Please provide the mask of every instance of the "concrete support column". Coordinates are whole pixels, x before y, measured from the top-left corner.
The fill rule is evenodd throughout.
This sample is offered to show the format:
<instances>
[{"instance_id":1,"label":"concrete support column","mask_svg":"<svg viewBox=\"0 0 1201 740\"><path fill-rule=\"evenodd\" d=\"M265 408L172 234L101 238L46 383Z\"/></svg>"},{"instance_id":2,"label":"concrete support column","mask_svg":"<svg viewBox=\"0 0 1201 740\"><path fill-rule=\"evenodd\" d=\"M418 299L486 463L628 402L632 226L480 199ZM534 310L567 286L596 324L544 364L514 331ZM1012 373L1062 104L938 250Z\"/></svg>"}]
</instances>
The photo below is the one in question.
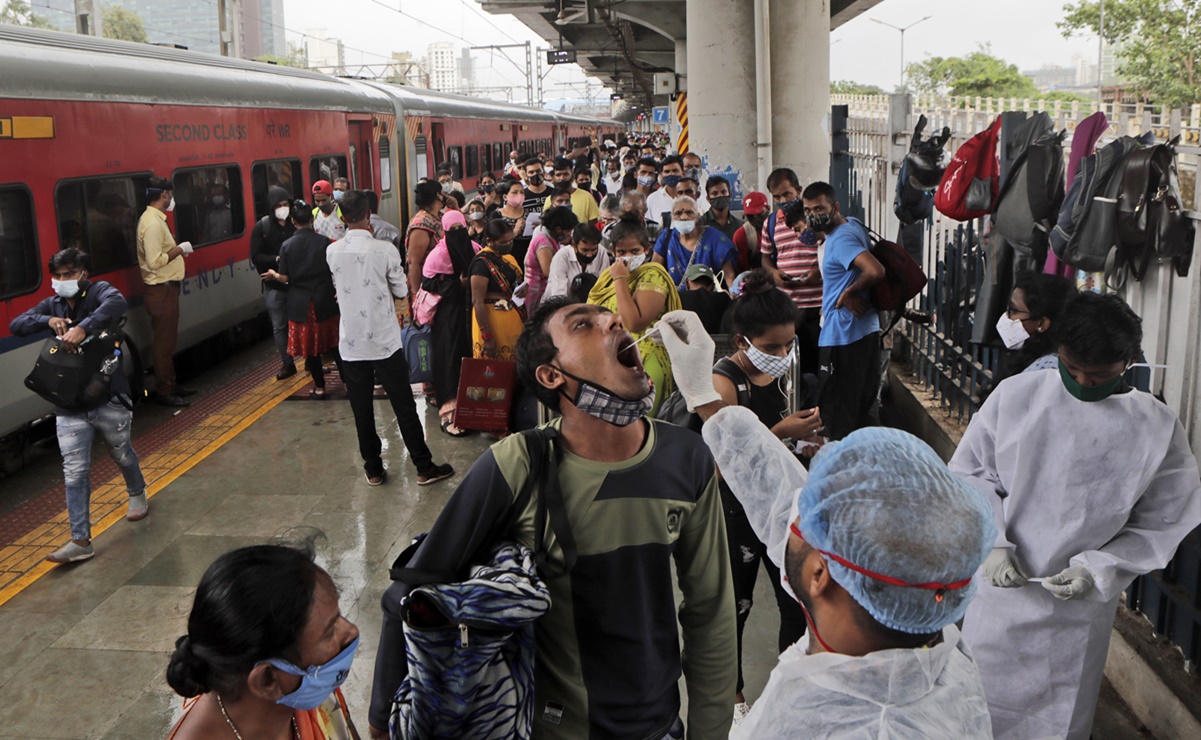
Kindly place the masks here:
<instances>
[{"instance_id":1,"label":"concrete support column","mask_svg":"<svg viewBox=\"0 0 1201 740\"><path fill-rule=\"evenodd\" d=\"M687 90L688 62L688 54L687 56L688 43L686 39L677 39L674 43L675 47L674 58L675 71L679 80L679 89L683 90Z\"/></svg>"},{"instance_id":2,"label":"concrete support column","mask_svg":"<svg viewBox=\"0 0 1201 740\"><path fill-rule=\"evenodd\" d=\"M829 58L830 17L828 0L770 0L771 48L772 140L774 165L794 168L803 186L817 180L827 181L830 177L829 84L830 71Z\"/></svg>"},{"instance_id":3,"label":"concrete support column","mask_svg":"<svg viewBox=\"0 0 1201 740\"><path fill-rule=\"evenodd\" d=\"M752 182L757 179L755 69L753 20L754 10L753 0L689 0L686 5L689 134L690 148L701 154L708 174L725 176L745 193L763 184Z\"/></svg>"}]
</instances>

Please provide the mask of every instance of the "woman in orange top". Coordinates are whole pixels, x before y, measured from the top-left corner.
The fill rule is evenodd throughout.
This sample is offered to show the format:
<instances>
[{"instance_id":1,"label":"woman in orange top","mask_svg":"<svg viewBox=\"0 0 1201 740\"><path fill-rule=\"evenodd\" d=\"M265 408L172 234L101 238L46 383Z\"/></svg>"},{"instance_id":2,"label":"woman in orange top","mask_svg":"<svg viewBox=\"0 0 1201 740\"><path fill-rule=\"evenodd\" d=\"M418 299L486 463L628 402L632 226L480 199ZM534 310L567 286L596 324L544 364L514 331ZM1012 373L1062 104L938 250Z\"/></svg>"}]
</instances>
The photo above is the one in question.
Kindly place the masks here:
<instances>
[{"instance_id":1,"label":"woman in orange top","mask_svg":"<svg viewBox=\"0 0 1201 740\"><path fill-rule=\"evenodd\" d=\"M359 740L339 687L347 676L359 642L358 628L340 614L337 590L329 574L314 563L312 542L300 548L266 545L241 548L222 555L209 567L198 586L185 635L178 639L167 669L168 684L185 699L184 714L169 736L173 740L251 739L292 740Z\"/></svg>"}]
</instances>

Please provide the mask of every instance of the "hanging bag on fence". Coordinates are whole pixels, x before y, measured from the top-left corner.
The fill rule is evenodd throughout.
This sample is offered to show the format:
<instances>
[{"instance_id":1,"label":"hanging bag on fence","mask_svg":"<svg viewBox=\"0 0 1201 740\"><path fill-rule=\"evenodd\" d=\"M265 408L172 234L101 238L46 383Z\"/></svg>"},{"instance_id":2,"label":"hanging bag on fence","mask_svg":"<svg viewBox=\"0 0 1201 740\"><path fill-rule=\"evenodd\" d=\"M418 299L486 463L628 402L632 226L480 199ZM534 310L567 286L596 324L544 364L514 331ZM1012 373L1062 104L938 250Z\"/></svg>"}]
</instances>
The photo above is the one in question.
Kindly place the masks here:
<instances>
[{"instance_id":1,"label":"hanging bag on fence","mask_svg":"<svg viewBox=\"0 0 1201 740\"><path fill-rule=\"evenodd\" d=\"M392 740L527 740L532 732L534 688L534 622L551 608L550 595L543 579L565 575L574 567L577 552L559 482L554 428L546 427L523 433L530 462L528 474L507 517L501 518L476 556L466 577L407 568L424 535L420 535L397 559L390 572L392 578L414 587L402 603L408 674L394 696L389 726ZM527 508L536 486L538 490L534 519L535 550L504 540ZM563 570L554 574L548 569L545 533L548 522L563 553Z\"/></svg>"},{"instance_id":2,"label":"hanging bag on fence","mask_svg":"<svg viewBox=\"0 0 1201 740\"><path fill-rule=\"evenodd\" d=\"M943 175L936 193L934 204L938 211L950 218L963 221L988 214L992 209L999 191L999 165L997 157L997 144L1001 126L1001 119L999 115L989 128L976 134L958 149Z\"/></svg>"},{"instance_id":3,"label":"hanging bag on fence","mask_svg":"<svg viewBox=\"0 0 1201 740\"><path fill-rule=\"evenodd\" d=\"M409 384L428 383L433 381L432 360L432 327L428 325L420 325L416 322L411 322L402 329L402 343L409 372Z\"/></svg>"},{"instance_id":4,"label":"hanging bag on fence","mask_svg":"<svg viewBox=\"0 0 1201 740\"><path fill-rule=\"evenodd\" d=\"M1168 143L1139 148L1129 153L1123 163L1117 209L1118 261L1117 270L1129 268L1135 280L1143 280L1152 261L1171 261L1179 277L1187 275L1192 253L1194 228L1182 205L1178 179L1176 146L1181 138L1177 136Z\"/></svg>"},{"instance_id":5,"label":"hanging bag on fence","mask_svg":"<svg viewBox=\"0 0 1201 740\"><path fill-rule=\"evenodd\" d=\"M999 195L992 223L993 233L1003 236L1017 251L1030 258L1040 267L1045 263L1049 236L1058 216L1065 197L1063 144L1067 130L1056 132L1052 130L1041 135L1019 153L1010 168L1004 185Z\"/></svg>"},{"instance_id":6,"label":"hanging bag on fence","mask_svg":"<svg viewBox=\"0 0 1201 740\"><path fill-rule=\"evenodd\" d=\"M911 224L928 219L933 214L934 196L949 161L949 156L944 148L951 135L950 128L944 127L939 135L922 140L921 134L927 123L927 119L923 114L917 123L911 142L910 151L902 162L897 181L896 195L894 201L894 213L903 224Z\"/></svg>"},{"instance_id":7,"label":"hanging bag on fence","mask_svg":"<svg viewBox=\"0 0 1201 740\"><path fill-rule=\"evenodd\" d=\"M1128 154L1141 146L1140 140L1124 135L1082 159L1068 191L1056 224L1050 236L1050 246L1059 260L1087 272L1100 272L1106 269L1106 263L1115 263L1117 246L1118 198L1122 183L1122 164Z\"/></svg>"}]
</instances>

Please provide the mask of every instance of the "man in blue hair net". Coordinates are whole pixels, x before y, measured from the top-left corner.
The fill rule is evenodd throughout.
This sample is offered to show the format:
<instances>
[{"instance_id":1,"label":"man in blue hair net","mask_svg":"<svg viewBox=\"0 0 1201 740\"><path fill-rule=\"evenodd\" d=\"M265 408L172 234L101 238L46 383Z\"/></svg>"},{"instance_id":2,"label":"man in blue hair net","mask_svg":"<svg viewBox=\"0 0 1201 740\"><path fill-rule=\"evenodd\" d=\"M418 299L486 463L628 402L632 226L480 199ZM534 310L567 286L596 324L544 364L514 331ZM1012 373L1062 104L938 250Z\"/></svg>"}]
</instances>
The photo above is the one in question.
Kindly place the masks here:
<instances>
[{"instance_id":1,"label":"man in blue hair net","mask_svg":"<svg viewBox=\"0 0 1201 740\"><path fill-rule=\"evenodd\" d=\"M991 738L991 723L979 671L954 623L963 616L976 590L973 576L989 552L997 534L989 502L979 491L955 477L926 444L902 431L880 428L861 429L820 451L809 474L748 408L726 407L713 388L708 368L714 345L696 314L679 311L667 314L658 326L672 359L677 384L689 406L707 420L702 432L727 482L744 507L752 526L783 573L782 580L804 606L810 625L808 645L797 643L782 654L761 697L731 737L761 740L841 736L868 737Z\"/></svg>"}]
</instances>

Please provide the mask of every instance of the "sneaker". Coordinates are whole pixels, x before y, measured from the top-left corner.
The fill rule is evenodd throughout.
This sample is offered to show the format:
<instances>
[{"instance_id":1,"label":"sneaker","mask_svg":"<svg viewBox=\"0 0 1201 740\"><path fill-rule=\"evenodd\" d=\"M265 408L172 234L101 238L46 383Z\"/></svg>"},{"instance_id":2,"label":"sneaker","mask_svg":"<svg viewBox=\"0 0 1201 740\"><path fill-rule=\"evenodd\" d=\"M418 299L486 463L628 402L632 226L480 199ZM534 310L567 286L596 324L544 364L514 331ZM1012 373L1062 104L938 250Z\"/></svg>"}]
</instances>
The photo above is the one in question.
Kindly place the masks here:
<instances>
[{"instance_id":1,"label":"sneaker","mask_svg":"<svg viewBox=\"0 0 1201 740\"><path fill-rule=\"evenodd\" d=\"M751 705L746 702L739 702L734 705L733 714L733 721L731 727L731 732L739 726L740 722L744 720L751 710Z\"/></svg>"},{"instance_id":2,"label":"sneaker","mask_svg":"<svg viewBox=\"0 0 1201 740\"><path fill-rule=\"evenodd\" d=\"M82 561L90 559L94 556L94 550L93 545L81 546L72 541L45 557L46 562L62 564Z\"/></svg>"},{"instance_id":3,"label":"sneaker","mask_svg":"<svg viewBox=\"0 0 1201 740\"><path fill-rule=\"evenodd\" d=\"M190 402L175 394L163 395L160 394L155 396L155 401L160 405L171 407L176 407L181 408L190 406Z\"/></svg>"},{"instance_id":4,"label":"sneaker","mask_svg":"<svg viewBox=\"0 0 1201 740\"><path fill-rule=\"evenodd\" d=\"M432 465L427 471L418 473L418 485L425 486L450 477L454 474L453 468L448 464Z\"/></svg>"},{"instance_id":5,"label":"sneaker","mask_svg":"<svg viewBox=\"0 0 1201 740\"><path fill-rule=\"evenodd\" d=\"M387 471L383 470L378 476L372 476L368 473L365 473L365 477L368 484L373 487L382 485L387 479Z\"/></svg>"},{"instance_id":6,"label":"sneaker","mask_svg":"<svg viewBox=\"0 0 1201 740\"><path fill-rule=\"evenodd\" d=\"M275 377L277 381L281 381L296 375L298 371L296 365L293 363L288 365L283 366L279 372Z\"/></svg>"},{"instance_id":7,"label":"sneaker","mask_svg":"<svg viewBox=\"0 0 1201 740\"><path fill-rule=\"evenodd\" d=\"M148 516L148 506L147 495L144 490L141 494L129 497L129 506L126 519L131 522L142 520Z\"/></svg>"}]
</instances>

